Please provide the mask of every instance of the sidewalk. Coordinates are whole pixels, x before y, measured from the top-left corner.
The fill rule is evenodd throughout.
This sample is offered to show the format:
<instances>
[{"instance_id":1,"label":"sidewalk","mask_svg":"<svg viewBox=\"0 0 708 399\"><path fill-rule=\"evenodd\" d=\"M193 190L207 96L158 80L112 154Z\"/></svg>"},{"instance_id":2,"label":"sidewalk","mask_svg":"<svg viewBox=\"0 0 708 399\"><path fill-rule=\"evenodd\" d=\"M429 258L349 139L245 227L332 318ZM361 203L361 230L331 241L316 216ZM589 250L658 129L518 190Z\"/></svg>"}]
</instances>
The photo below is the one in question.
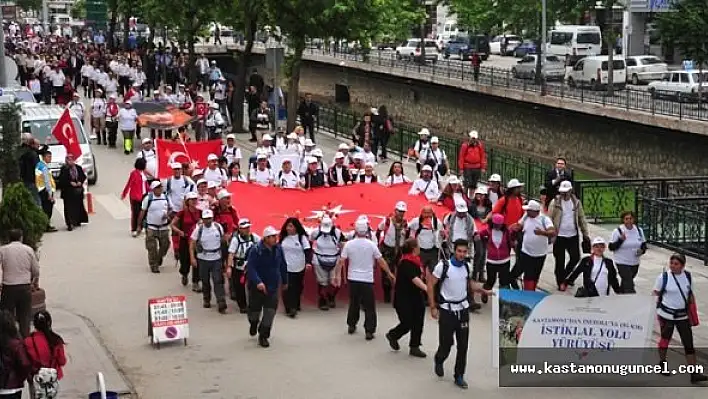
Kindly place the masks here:
<instances>
[{"instance_id":1,"label":"sidewalk","mask_svg":"<svg viewBox=\"0 0 708 399\"><path fill-rule=\"evenodd\" d=\"M63 368L65 376L60 385L60 397L65 398L87 398L89 393L96 391L96 372L102 372L106 381L107 389L118 393L124 398L130 398L132 390L117 367L114 361L101 342L96 332L87 320L64 309L47 306L52 315L54 329L66 342L67 365ZM23 398L30 398L26 389Z\"/></svg>"},{"instance_id":2,"label":"sidewalk","mask_svg":"<svg viewBox=\"0 0 708 399\"><path fill-rule=\"evenodd\" d=\"M699 313L701 324L693 329L694 337L694 344L700 356L708 361L708 320L706 310L708 306L708 269L698 259L688 258L687 270L691 272ZM672 252L661 248L651 246L643 257L639 273L635 281L637 293L650 295L653 289L656 278L668 264L668 259ZM564 293L557 291L554 273L554 258L549 249L549 254L546 260L539 285L539 289L546 291L555 295L574 295L574 289ZM342 136L336 139L333 134L319 130L317 137L317 144L324 152L324 161L329 165L333 159L338 144L350 141ZM255 143L248 142L248 133L236 134L237 142L242 149L244 160L247 160L255 148ZM612 231L602 226L589 224L590 236L602 236L606 241L610 238ZM398 158L394 155L389 162L384 164L377 164L375 168L378 176L386 176L392 161ZM413 162L404 162L405 173L413 180L415 173L415 167ZM677 333L675 333L673 345L680 347L680 341ZM502 177L509 180L512 176ZM608 250L608 256L613 255ZM658 329L657 323L655 333Z\"/></svg>"}]
</instances>

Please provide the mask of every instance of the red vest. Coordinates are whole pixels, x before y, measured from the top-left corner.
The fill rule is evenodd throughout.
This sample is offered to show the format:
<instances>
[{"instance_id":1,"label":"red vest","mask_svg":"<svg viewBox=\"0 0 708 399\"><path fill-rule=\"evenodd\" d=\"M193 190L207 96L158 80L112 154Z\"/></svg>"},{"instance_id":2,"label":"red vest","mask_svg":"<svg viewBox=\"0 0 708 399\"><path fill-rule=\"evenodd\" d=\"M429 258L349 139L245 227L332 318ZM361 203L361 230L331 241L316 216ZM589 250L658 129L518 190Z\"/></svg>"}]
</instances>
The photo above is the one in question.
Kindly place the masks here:
<instances>
[{"instance_id":1,"label":"red vest","mask_svg":"<svg viewBox=\"0 0 708 399\"><path fill-rule=\"evenodd\" d=\"M112 103L108 102L107 105L106 111L107 117L113 118L117 117L119 111L119 107L116 103Z\"/></svg>"}]
</instances>

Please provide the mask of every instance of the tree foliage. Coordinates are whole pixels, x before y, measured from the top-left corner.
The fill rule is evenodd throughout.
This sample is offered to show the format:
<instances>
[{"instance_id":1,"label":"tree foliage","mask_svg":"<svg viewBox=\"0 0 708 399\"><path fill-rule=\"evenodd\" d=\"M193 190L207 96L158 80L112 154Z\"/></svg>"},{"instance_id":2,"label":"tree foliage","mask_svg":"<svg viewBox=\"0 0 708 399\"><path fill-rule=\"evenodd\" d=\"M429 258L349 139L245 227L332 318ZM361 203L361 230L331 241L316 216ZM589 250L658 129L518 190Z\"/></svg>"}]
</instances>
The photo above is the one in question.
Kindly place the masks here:
<instances>
[{"instance_id":1,"label":"tree foliage","mask_svg":"<svg viewBox=\"0 0 708 399\"><path fill-rule=\"evenodd\" d=\"M19 181L18 149L21 135L20 128L20 110L18 105L14 104L4 104L0 106L0 145L0 180L4 186Z\"/></svg>"},{"instance_id":2,"label":"tree foliage","mask_svg":"<svg viewBox=\"0 0 708 399\"><path fill-rule=\"evenodd\" d=\"M48 220L46 216L39 206L35 203L28 189L21 183L14 183L4 188L2 202L0 205L0 240L3 244L8 242L8 234L11 229L20 229L23 233L23 242L37 251L42 237L48 224Z\"/></svg>"},{"instance_id":3,"label":"tree foliage","mask_svg":"<svg viewBox=\"0 0 708 399\"><path fill-rule=\"evenodd\" d=\"M84 0L76 0L71 7L70 13L71 13L72 18L79 20L85 19L87 15L86 1Z\"/></svg>"},{"instance_id":4,"label":"tree foliage","mask_svg":"<svg viewBox=\"0 0 708 399\"><path fill-rule=\"evenodd\" d=\"M379 11L376 15L376 20L372 22L372 39L376 41L403 41L410 38L412 30L418 27L425 19L425 11L419 0L379 0L374 3L374 7Z\"/></svg>"},{"instance_id":5,"label":"tree foliage","mask_svg":"<svg viewBox=\"0 0 708 399\"><path fill-rule=\"evenodd\" d=\"M42 0L16 0L15 3L17 6L24 10L28 10L41 11L42 9Z\"/></svg>"},{"instance_id":6,"label":"tree foliage","mask_svg":"<svg viewBox=\"0 0 708 399\"><path fill-rule=\"evenodd\" d=\"M708 61L708 42L706 39L708 36L708 9L705 0L675 0L671 5L673 11L662 13L657 16L657 26L660 35L663 40L674 45L686 58L694 61L701 70Z\"/></svg>"}]
</instances>

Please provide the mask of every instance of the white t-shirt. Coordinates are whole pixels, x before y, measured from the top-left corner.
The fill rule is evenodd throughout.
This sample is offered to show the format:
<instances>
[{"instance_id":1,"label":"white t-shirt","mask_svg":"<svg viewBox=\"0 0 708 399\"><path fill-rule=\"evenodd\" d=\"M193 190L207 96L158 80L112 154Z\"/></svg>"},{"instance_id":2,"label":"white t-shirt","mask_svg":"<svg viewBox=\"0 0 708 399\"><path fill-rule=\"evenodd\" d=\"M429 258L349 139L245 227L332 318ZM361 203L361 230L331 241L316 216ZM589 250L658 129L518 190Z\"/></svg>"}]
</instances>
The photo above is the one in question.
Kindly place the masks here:
<instances>
[{"instance_id":1,"label":"white t-shirt","mask_svg":"<svg viewBox=\"0 0 708 399\"><path fill-rule=\"evenodd\" d=\"M132 108L129 109L125 108L121 108L118 113L119 129L123 131L132 131L136 129L137 125L137 112Z\"/></svg>"},{"instance_id":2,"label":"white t-shirt","mask_svg":"<svg viewBox=\"0 0 708 399\"><path fill-rule=\"evenodd\" d=\"M212 261L221 259L221 240L223 236L223 230L220 224L212 222L211 226L207 227L202 224L195 227L191 235L191 240L196 242L199 236L199 231L201 230L201 234L200 243L205 252L197 252L196 257L201 260Z\"/></svg>"},{"instance_id":3,"label":"white t-shirt","mask_svg":"<svg viewBox=\"0 0 708 399\"><path fill-rule=\"evenodd\" d=\"M395 238L396 234L396 227L394 222L390 217L380 222L378 226L378 230L382 232L383 236L383 244L388 247L394 248L396 244ZM406 231L408 227L407 221L403 220L399 234L399 246L402 246L405 241L406 237ZM386 226L388 223L388 227Z\"/></svg>"},{"instance_id":4,"label":"white t-shirt","mask_svg":"<svg viewBox=\"0 0 708 399\"><path fill-rule=\"evenodd\" d=\"M156 152L153 148L149 150L140 150L137 154L136 158L144 158L146 161L146 171L150 173L152 176L156 176L157 166L157 159Z\"/></svg>"},{"instance_id":5,"label":"white t-shirt","mask_svg":"<svg viewBox=\"0 0 708 399\"><path fill-rule=\"evenodd\" d=\"M613 258L616 264L634 266L640 264L640 256L638 252L641 248L643 242L645 241L643 233L638 226L634 225L632 229L628 229L623 225L613 230L610 242L616 242L620 236L620 231L624 233L626 237L625 241L613 253Z\"/></svg>"},{"instance_id":6,"label":"white t-shirt","mask_svg":"<svg viewBox=\"0 0 708 399\"><path fill-rule=\"evenodd\" d=\"M468 224L469 219L466 213L464 217L459 217L456 212L448 215L445 219L445 224L449 229L452 225L452 230L448 233L450 234L449 241L453 243L458 240L469 240L468 229ZM476 226L472 220L473 225L471 227L472 232L476 232Z\"/></svg>"},{"instance_id":7,"label":"white t-shirt","mask_svg":"<svg viewBox=\"0 0 708 399\"><path fill-rule=\"evenodd\" d=\"M107 106L106 101L100 98L96 99L94 99L94 100L91 107L91 113L92 117L97 118L105 117L106 116L106 112Z\"/></svg>"},{"instance_id":8,"label":"white t-shirt","mask_svg":"<svg viewBox=\"0 0 708 399\"><path fill-rule=\"evenodd\" d=\"M608 296L609 294L608 287L609 289L608 271L601 257L596 257L592 256L593 264L591 272L591 278L594 282L598 293L601 296Z\"/></svg>"},{"instance_id":9,"label":"white t-shirt","mask_svg":"<svg viewBox=\"0 0 708 399\"><path fill-rule=\"evenodd\" d=\"M522 226L523 234L522 251L528 255L534 257L546 256L548 251L548 237L541 235L536 235L533 231L537 228L543 229L545 230L553 226L551 219L545 215L540 215L534 218L523 216L519 222Z\"/></svg>"},{"instance_id":10,"label":"white t-shirt","mask_svg":"<svg viewBox=\"0 0 708 399\"><path fill-rule=\"evenodd\" d=\"M164 186L167 197L173 211L178 212L182 210L184 206L184 198L185 194L195 189L194 183L189 177L181 176L179 179L173 176L165 180ZM169 191L167 188L169 185Z\"/></svg>"},{"instance_id":11,"label":"white t-shirt","mask_svg":"<svg viewBox=\"0 0 708 399\"><path fill-rule=\"evenodd\" d=\"M419 234L416 238L421 249L430 249L439 247L439 234L442 223L439 219L436 223L433 219L428 222L424 222ZM407 224L412 238L415 235L419 228L419 222L420 218L414 218Z\"/></svg>"},{"instance_id":12,"label":"white t-shirt","mask_svg":"<svg viewBox=\"0 0 708 399\"><path fill-rule=\"evenodd\" d=\"M217 167L216 169L212 169L208 168L204 170L203 178L208 182L214 182L221 186L225 186L228 180L228 176L226 172L222 169Z\"/></svg>"},{"instance_id":13,"label":"white t-shirt","mask_svg":"<svg viewBox=\"0 0 708 399\"><path fill-rule=\"evenodd\" d=\"M310 244L306 236L299 236L296 234L287 236L281 241L281 246L287 267L288 272L294 273L304 271L306 264L305 250L310 249Z\"/></svg>"},{"instance_id":14,"label":"white t-shirt","mask_svg":"<svg viewBox=\"0 0 708 399\"><path fill-rule=\"evenodd\" d=\"M560 203L562 211L560 225L558 228L558 236L565 237L575 237L578 233L577 228L575 224L574 205L572 200L565 200L561 199Z\"/></svg>"},{"instance_id":15,"label":"white t-shirt","mask_svg":"<svg viewBox=\"0 0 708 399\"><path fill-rule=\"evenodd\" d=\"M257 184L264 186L269 186L275 179L274 172L269 168L262 170L256 168L250 170L249 175L249 180Z\"/></svg>"},{"instance_id":16,"label":"white t-shirt","mask_svg":"<svg viewBox=\"0 0 708 399\"><path fill-rule=\"evenodd\" d=\"M409 191L409 195L413 195L424 194L426 198L430 201L437 200L440 196L440 191L438 183L434 180L426 181L421 178L414 181Z\"/></svg>"},{"instance_id":17,"label":"white t-shirt","mask_svg":"<svg viewBox=\"0 0 708 399\"><path fill-rule=\"evenodd\" d=\"M242 154L240 148L236 147L229 147L225 145L222 148L222 156L226 157L227 161L229 165L234 162L239 162L242 158Z\"/></svg>"},{"instance_id":18,"label":"white t-shirt","mask_svg":"<svg viewBox=\"0 0 708 399\"><path fill-rule=\"evenodd\" d=\"M284 188L299 188L300 178L297 172L291 169L290 172L280 171L278 173L278 178L276 182L275 182L279 187Z\"/></svg>"},{"instance_id":19,"label":"white t-shirt","mask_svg":"<svg viewBox=\"0 0 708 399\"><path fill-rule=\"evenodd\" d=\"M367 238L357 237L346 243L342 251L341 258L349 260L347 277L349 281L369 283L374 283L374 269L378 261L382 256L376 244Z\"/></svg>"},{"instance_id":20,"label":"white t-shirt","mask_svg":"<svg viewBox=\"0 0 708 399\"><path fill-rule=\"evenodd\" d=\"M160 231L165 230L169 230L169 225L168 214L170 209L169 202L166 195L164 193L158 196L153 193L149 193L142 201L141 209L147 213L145 217L147 224L147 229Z\"/></svg>"},{"instance_id":21,"label":"white t-shirt","mask_svg":"<svg viewBox=\"0 0 708 399\"><path fill-rule=\"evenodd\" d=\"M50 76L51 81L53 86L56 87L60 87L64 85L65 81L65 76L61 70L57 70L59 71L53 71Z\"/></svg>"},{"instance_id":22,"label":"white t-shirt","mask_svg":"<svg viewBox=\"0 0 708 399\"><path fill-rule=\"evenodd\" d=\"M686 302L679 289L680 288L685 296L688 296L690 288L690 284L686 275L683 271L679 274L672 275L671 271L667 271L668 275L666 287L662 299L662 304L671 309L681 310L686 308ZM657 315L668 320L680 320L688 318L686 316L675 318L675 317L659 307L657 310ZM654 290L660 293L663 282L663 272L657 276L655 283ZM675 284L678 280L679 285ZM675 281L673 276L677 279Z\"/></svg>"},{"instance_id":23,"label":"white t-shirt","mask_svg":"<svg viewBox=\"0 0 708 399\"><path fill-rule=\"evenodd\" d=\"M339 229L333 228L328 232L323 232L319 227L311 233L310 239L314 244L314 250L315 254L333 257L339 254L340 250L339 243L342 237L342 233ZM317 263L318 261L316 256L313 256L313 263Z\"/></svg>"},{"instance_id":24,"label":"white t-shirt","mask_svg":"<svg viewBox=\"0 0 708 399\"><path fill-rule=\"evenodd\" d=\"M469 282L468 277L467 270L464 265L459 267L455 266L450 263L446 278L442 283L440 290L440 294L446 301L455 302L462 301L459 303L444 303L440 304L441 308L452 311L457 311L469 308L469 304L466 299L468 295L468 286ZM440 279L443 273L444 265L444 261L440 261L434 268L432 273L436 278Z\"/></svg>"},{"instance_id":25,"label":"white t-shirt","mask_svg":"<svg viewBox=\"0 0 708 399\"><path fill-rule=\"evenodd\" d=\"M395 175L388 176L383 180L380 181L381 184L386 185L393 185L406 183L410 183L411 181L408 177L402 174L397 176Z\"/></svg>"}]
</instances>

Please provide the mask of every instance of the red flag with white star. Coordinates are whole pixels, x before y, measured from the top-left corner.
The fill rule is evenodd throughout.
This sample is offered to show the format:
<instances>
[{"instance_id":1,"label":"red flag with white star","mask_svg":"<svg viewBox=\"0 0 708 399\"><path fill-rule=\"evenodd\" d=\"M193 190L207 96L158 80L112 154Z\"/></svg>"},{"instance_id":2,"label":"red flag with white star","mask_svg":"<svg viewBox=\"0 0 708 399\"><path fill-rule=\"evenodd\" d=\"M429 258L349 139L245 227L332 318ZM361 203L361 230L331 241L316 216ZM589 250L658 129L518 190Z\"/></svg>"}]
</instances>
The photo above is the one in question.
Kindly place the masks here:
<instances>
[{"instance_id":1,"label":"red flag with white star","mask_svg":"<svg viewBox=\"0 0 708 399\"><path fill-rule=\"evenodd\" d=\"M51 132L58 142L66 148L66 152L76 158L78 158L83 154L79 143L77 130L72 120L70 111L67 107L64 111Z\"/></svg>"},{"instance_id":2,"label":"red flag with white star","mask_svg":"<svg viewBox=\"0 0 708 399\"><path fill-rule=\"evenodd\" d=\"M155 145L157 160L157 174L160 179L167 178L172 175L171 163L186 163L191 164L195 167L202 169L207 167L207 158L209 154L221 155L221 140L214 140L198 142L176 142L169 140L163 140L157 139Z\"/></svg>"}]
</instances>

